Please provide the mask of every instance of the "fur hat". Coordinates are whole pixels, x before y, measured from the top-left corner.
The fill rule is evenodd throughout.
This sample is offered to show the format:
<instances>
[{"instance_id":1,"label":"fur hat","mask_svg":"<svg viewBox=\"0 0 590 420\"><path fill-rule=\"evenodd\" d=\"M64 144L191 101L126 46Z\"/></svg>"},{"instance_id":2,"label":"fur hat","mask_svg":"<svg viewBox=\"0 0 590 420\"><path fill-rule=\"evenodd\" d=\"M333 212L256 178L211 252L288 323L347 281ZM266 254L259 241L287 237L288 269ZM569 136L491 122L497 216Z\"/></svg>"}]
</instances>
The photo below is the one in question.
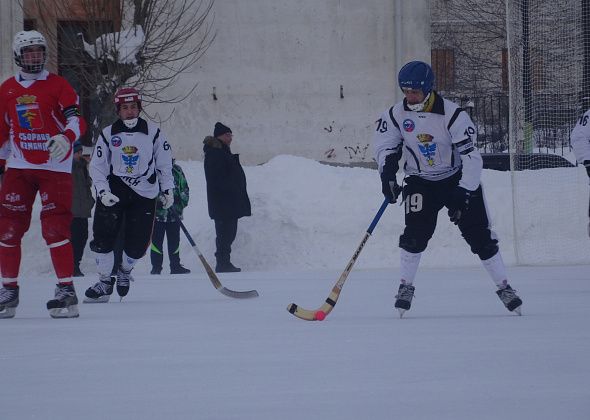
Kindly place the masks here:
<instances>
[{"instance_id":1,"label":"fur hat","mask_svg":"<svg viewBox=\"0 0 590 420\"><path fill-rule=\"evenodd\" d=\"M216 138L224 134L228 133L232 133L231 129L223 124L219 122L218 121L215 125L214 132L214 137Z\"/></svg>"}]
</instances>

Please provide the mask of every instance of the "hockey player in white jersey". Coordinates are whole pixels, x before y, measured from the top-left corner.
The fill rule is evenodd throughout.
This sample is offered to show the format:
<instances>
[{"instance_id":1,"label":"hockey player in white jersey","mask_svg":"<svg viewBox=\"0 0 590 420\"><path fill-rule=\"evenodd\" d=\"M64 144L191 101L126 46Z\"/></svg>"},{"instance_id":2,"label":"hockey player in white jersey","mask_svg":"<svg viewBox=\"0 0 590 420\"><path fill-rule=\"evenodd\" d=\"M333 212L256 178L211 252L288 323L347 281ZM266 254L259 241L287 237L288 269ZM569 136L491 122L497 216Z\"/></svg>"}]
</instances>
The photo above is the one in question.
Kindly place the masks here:
<instances>
[{"instance_id":1,"label":"hockey player in white jersey","mask_svg":"<svg viewBox=\"0 0 590 420\"><path fill-rule=\"evenodd\" d=\"M142 103L139 92L133 88L122 88L116 93L114 101L120 118L113 124L102 131L96 143L89 170L98 199L94 215L93 236L90 247L96 254L98 282L86 290L84 302L107 302L112 293L116 281L117 292L121 298L127 295L132 278L130 274L138 259L144 256L150 241L158 193L162 191L163 208L168 208L174 203L171 147L162 131L154 124L139 117ZM111 276L114 259L113 248L123 217L125 222L123 259L116 276Z\"/></svg>"},{"instance_id":2,"label":"hockey player in white jersey","mask_svg":"<svg viewBox=\"0 0 590 420\"><path fill-rule=\"evenodd\" d=\"M578 163L583 164L587 172L589 178L590 180L590 110L587 110L580 118L571 133L570 138L571 144ZM590 237L590 221L589 219L588 230L588 233ZM590 219L590 203L589 205L589 217Z\"/></svg>"},{"instance_id":3,"label":"hockey player in white jersey","mask_svg":"<svg viewBox=\"0 0 590 420\"><path fill-rule=\"evenodd\" d=\"M520 313L522 302L508 283L506 270L494 234L490 229L483 192L480 181L483 164L481 156L475 145L476 130L468 114L455 104L443 98L434 89L434 75L430 66L425 62L413 61L403 66L398 75L399 85L405 96L404 100L385 111L377 122L374 138L374 149L382 183L382 193L393 203L402 195L405 205L405 229L399 240L400 254L400 274L401 280L395 304L401 315L410 308L414 292L413 284L422 253L425 249L435 230L439 211L446 206L451 221L457 225L473 253L479 257L498 289L496 293L508 310ZM404 157L405 187L401 187L397 181L398 161Z\"/></svg>"}]
</instances>

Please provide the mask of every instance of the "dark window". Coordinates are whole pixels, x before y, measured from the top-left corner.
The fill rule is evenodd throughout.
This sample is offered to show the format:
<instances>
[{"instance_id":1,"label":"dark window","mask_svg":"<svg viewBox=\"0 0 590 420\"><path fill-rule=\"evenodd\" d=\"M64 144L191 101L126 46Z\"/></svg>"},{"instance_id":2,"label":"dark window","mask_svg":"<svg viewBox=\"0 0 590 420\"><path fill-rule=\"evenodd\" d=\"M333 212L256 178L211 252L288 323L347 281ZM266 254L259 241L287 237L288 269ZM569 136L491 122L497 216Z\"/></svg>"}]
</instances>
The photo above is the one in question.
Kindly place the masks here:
<instances>
[{"instance_id":1,"label":"dark window","mask_svg":"<svg viewBox=\"0 0 590 420\"><path fill-rule=\"evenodd\" d=\"M432 66L436 79L436 89L442 91L452 90L455 86L455 58L453 49L433 49L431 52L431 58Z\"/></svg>"},{"instance_id":2,"label":"dark window","mask_svg":"<svg viewBox=\"0 0 590 420\"><path fill-rule=\"evenodd\" d=\"M87 115L92 106L92 87L88 85L88 80L92 80L89 76L95 69L84 52L83 47L83 39L94 43L94 39L89 38L89 22L83 21L58 21L58 73L66 79L72 86L78 94L80 98L81 112L83 116ZM105 32L112 32L113 25L112 22L106 22L102 21L100 28ZM82 138L84 144L91 144L90 139ZM95 30L98 24L92 25L91 30ZM88 130L85 137L89 136L91 130Z\"/></svg>"},{"instance_id":3,"label":"dark window","mask_svg":"<svg viewBox=\"0 0 590 420\"><path fill-rule=\"evenodd\" d=\"M508 51L505 47L503 50L502 48L502 66L501 70L502 80L502 90L504 91L508 91L509 89L509 70Z\"/></svg>"},{"instance_id":4,"label":"dark window","mask_svg":"<svg viewBox=\"0 0 590 420\"><path fill-rule=\"evenodd\" d=\"M23 26L23 30L27 31L31 30L35 30L37 27L37 23L35 19L24 19Z\"/></svg>"}]
</instances>

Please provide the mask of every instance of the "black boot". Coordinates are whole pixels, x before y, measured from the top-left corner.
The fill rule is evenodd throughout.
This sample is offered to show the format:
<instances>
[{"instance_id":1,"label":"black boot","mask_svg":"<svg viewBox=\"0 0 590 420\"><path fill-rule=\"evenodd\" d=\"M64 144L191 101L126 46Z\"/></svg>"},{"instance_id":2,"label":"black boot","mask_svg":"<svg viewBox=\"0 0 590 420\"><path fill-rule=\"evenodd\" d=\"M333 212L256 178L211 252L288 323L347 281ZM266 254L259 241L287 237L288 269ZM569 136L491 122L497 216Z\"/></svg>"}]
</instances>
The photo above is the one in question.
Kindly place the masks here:
<instances>
[{"instance_id":1,"label":"black boot","mask_svg":"<svg viewBox=\"0 0 590 420\"><path fill-rule=\"evenodd\" d=\"M174 266L170 268L170 274L189 274L191 271L181 265L177 265L179 266Z\"/></svg>"},{"instance_id":2,"label":"black boot","mask_svg":"<svg viewBox=\"0 0 590 420\"><path fill-rule=\"evenodd\" d=\"M241 268L236 267L230 262L229 261L221 262L218 261L215 269L216 273L222 273L237 272L241 272Z\"/></svg>"}]
</instances>

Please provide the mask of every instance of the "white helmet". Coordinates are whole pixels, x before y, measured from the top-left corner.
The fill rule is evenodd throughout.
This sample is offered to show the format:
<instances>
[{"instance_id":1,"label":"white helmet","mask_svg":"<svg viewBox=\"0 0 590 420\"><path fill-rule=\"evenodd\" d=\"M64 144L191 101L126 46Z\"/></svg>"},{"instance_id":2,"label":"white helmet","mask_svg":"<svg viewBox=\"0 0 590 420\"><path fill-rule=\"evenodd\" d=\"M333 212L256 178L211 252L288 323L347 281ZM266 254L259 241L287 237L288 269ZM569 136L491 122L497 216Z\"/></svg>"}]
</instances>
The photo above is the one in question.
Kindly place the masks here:
<instances>
[{"instance_id":1,"label":"white helmet","mask_svg":"<svg viewBox=\"0 0 590 420\"><path fill-rule=\"evenodd\" d=\"M47 56L47 43L45 37L38 31L30 30L32 31L21 31L15 34L13 45L13 50L15 63L27 73L38 73L43 70ZM36 46L38 45L42 46L44 50L42 62L34 63L27 63L22 60L22 48L29 46Z\"/></svg>"}]
</instances>

